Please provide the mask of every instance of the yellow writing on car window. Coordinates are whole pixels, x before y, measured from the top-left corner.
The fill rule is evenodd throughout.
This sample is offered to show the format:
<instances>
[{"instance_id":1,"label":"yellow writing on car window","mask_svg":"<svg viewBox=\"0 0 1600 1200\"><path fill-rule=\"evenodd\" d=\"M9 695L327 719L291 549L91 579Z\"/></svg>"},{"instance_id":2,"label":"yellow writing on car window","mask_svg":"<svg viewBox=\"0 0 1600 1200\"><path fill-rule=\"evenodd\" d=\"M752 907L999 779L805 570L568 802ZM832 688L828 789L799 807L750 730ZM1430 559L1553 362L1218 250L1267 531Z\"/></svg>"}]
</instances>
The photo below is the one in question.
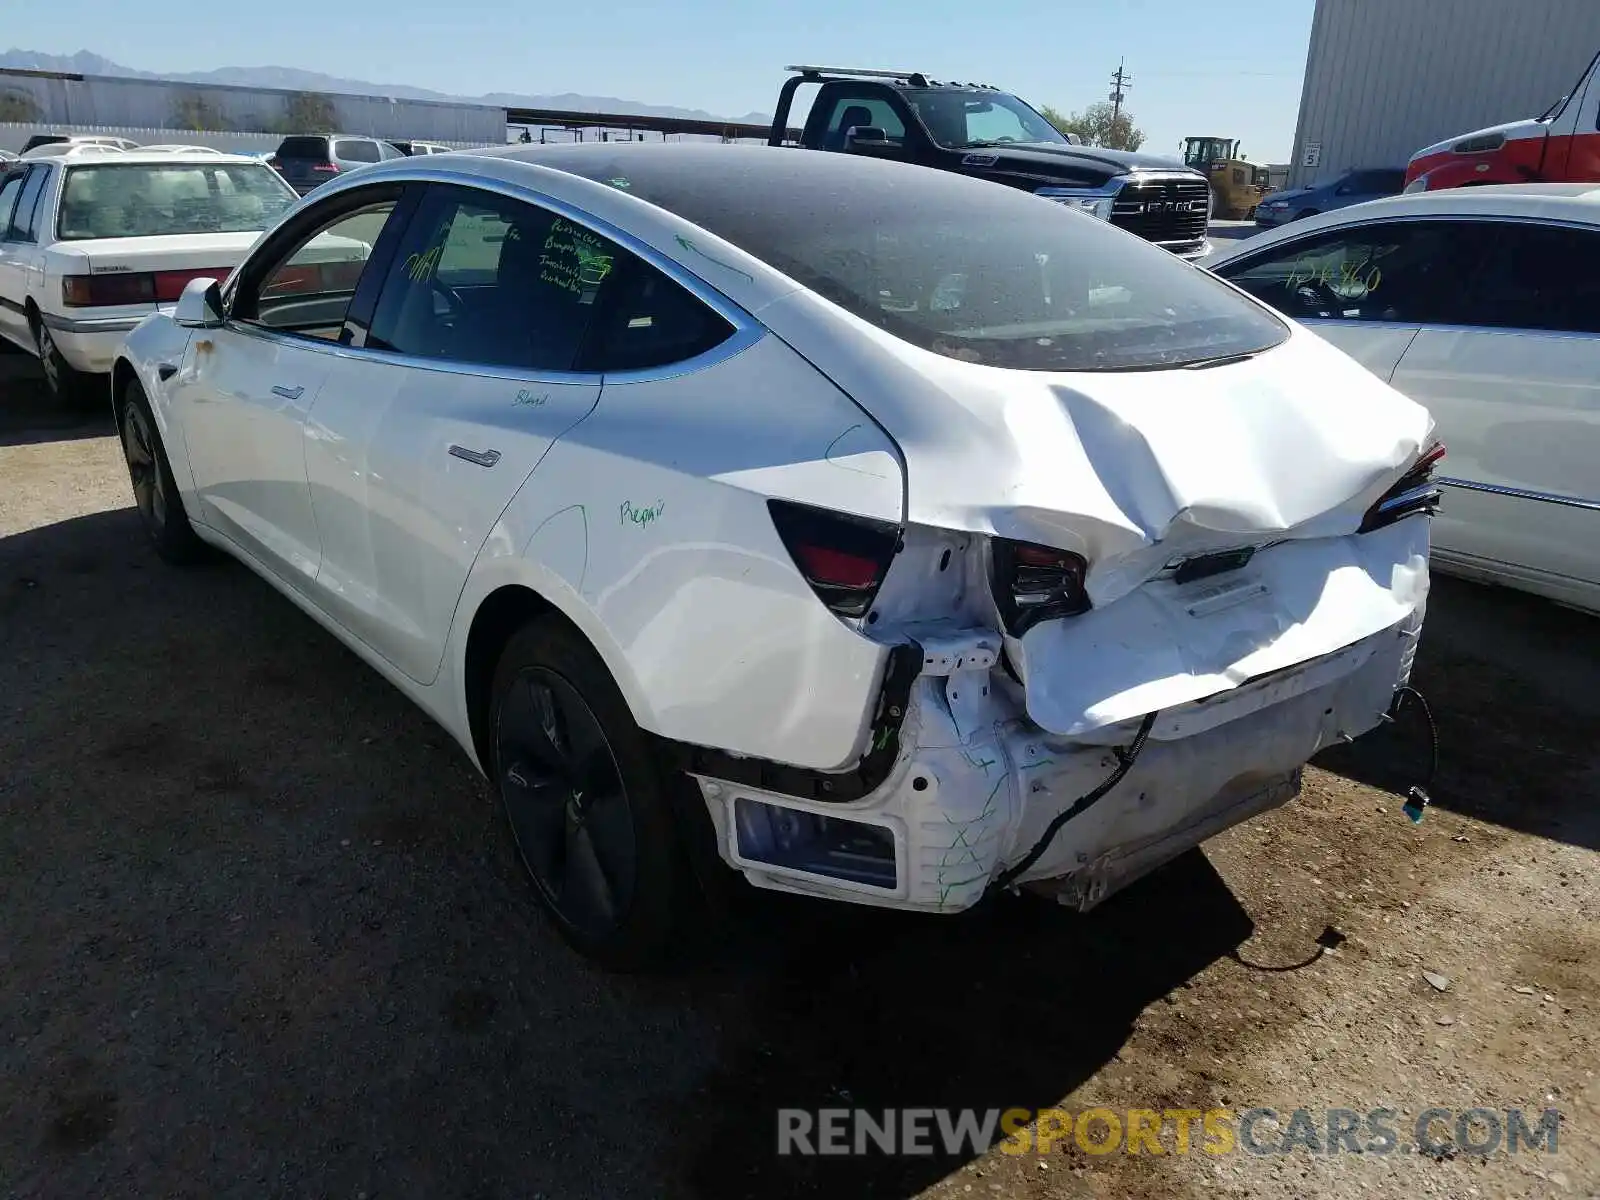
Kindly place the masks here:
<instances>
[{"instance_id":1,"label":"yellow writing on car window","mask_svg":"<svg viewBox=\"0 0 1600 1200\"><path fill-rule=\"evenodd\" d=\"M1286 286L1292 289L1304 283L1313 283L1332 288L1340 288L1350 291L1360 290L1370 294L1378 289L1382 280L1382 270L1375 265L1369 266L1364 263L1341 262L1336 269L1328 262L1318 264L1301 261L1293 267L1286 281Z\"/></svg>"},{"instance_id":2,"label":"yellow writing on car window","mask_svg":"<svg viewBox=\"0 0 1600 1200\"><path fill-rule=\"evenodd\" d=\"M437 269L444 247L442 243L423 253L412 253L404 263L404 269L412 281L423 281L431 278Z\"/></svg>"},{"instance_id":3,"label":"yellow writing on car window","mask_svg":"<svg viewBox=\"0 0 1600 1200\"><path fill-rule=\"evenodd\" d=\"M613 268L614 258L607 241L557 217L553 222L542 248L540 262L541 280L569 291L580 297L603 282Z\"/></svg>"}]
</instances>

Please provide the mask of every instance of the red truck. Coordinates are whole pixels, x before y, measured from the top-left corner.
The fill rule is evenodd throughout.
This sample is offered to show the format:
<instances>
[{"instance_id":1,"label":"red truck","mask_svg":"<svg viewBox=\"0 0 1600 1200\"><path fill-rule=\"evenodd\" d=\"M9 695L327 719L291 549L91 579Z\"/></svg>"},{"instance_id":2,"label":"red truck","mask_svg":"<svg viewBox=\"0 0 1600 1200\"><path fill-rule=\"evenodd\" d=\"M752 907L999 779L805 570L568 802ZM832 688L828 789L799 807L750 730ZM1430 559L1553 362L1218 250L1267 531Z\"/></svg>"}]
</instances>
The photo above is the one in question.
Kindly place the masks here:
<instances>
[{"instance_id":1,"label":"red truck","mask_svg":"<svg viewBox=\"0 0 1600 1200\"><path fill-rule=\"evenodd\" d=\"M1540 182L1600 182L1600 54L1596 55L1570 92L1539 117L1502 124L1461 135L1414 152L1407 167L1406 192L1488 184Z\"/></svg>"}]
</instances>

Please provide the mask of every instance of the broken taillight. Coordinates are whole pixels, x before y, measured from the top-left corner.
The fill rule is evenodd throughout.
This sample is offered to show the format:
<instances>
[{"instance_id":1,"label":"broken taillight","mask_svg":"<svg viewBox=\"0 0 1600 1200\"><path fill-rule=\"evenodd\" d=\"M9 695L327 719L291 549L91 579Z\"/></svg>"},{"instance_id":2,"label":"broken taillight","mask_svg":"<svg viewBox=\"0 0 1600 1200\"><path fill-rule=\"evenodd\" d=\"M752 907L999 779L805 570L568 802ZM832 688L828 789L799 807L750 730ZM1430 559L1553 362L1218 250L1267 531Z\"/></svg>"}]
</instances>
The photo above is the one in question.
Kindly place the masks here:
<instances>
[{"instance_id":1,"label":"broken taillight","mask_svg":"<svg viewBox=\"0 0 1600 1200\"><path fill-rule=\"evenodd\" d=\"M827 607L841 617L859 617L867 612L881 585L898 546L901 530L895 525L773 498L767 502L778 534L807 583Z\"/></svg>"},{"instance_id":2,"label":"broken taillight","mask_svg":"<svg viewBox=\"0 0 1600 1200\"><path fill-rule=\"evenodd\" d=\"M1407 517L1420 513L1431 514L1438 509L1441 499L1439 488L1432 480L1433 467L1445 456L1446 450L1442 443L1433 442L1419 457L1410 469L1367 510L1358 531L1364 533L1385 527Z\"/></svg>"},{"instance_id":3,"label":"broken taillight","mask_svg":"<svg viewBox=\"0 0 1600 1200\"><path fill-rule=\"evenodd\" d=\"M995 600L1008 633L1018 637L1041 621L1079 614L1089 609L1090 603L1085 587L1087 561L1078 554L1046 546L997 538L992 542L992 581Z\"/></svg>"}]
</instances>

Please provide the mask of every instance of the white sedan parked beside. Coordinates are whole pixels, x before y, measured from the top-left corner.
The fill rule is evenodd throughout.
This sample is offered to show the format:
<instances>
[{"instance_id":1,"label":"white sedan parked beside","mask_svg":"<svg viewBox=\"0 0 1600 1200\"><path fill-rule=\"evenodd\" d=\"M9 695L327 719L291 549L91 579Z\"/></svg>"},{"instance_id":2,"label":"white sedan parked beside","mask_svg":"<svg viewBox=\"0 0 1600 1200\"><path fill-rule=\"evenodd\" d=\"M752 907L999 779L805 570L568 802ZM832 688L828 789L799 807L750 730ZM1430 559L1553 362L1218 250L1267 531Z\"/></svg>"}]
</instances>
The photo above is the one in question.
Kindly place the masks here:
<instances>
[{"instance_id":1,"label":"white sedan parked beside","mask_svg":"<svg viewBox=\"0 0 1600 1200\"><path fill-rule=\"evenodd\" d=\"M192 277L225 277L263 230L274 224L299 198L276 173L260 161L208 151L145 151L62 144L62 153L0 165L0 335L41 359L49 391L61 401L108 398L107 374L127 332L158 306L173 304Z\"/></svg>"},{"instance_id":2,"label":"white sedan parked beside","mask_svg":"<svg viewBox=\"0 0 1600 1200\"><path fill-rule=\"evenodd\" d=\"M904 164L756 147L642 144L535 146L387 162L326 184L267 235L223 286L194 280L175 309L136 328L114 370L119 422L140 513L159 553L180 563L213 546L246 562L438 720L496 786L535 890L570 943L605 962L631 966L671 952L705 873L730 867L758 886L931 913L964 910L992 889L1029 883L1080 909L1231 824L1290 799L1317 749L1376 726L1408 673L1425 605L1432 454L1429 415L1318 339L1141 239L1026 193ZM305 265L313 239L356 235L374 247L359 277L332 278Z\"/></svg>"},{"instance_id":3,"label":"white sedan parked beside","mask_svg":"<svg viewBox=\"0 0 1600 1200\"><path fill-rule=\"evenodd\" d=\"M1206 267L1311 328L1432 412L1450 457L1444 504L1434 525L1434 560L1445 571L1525 590L1600 613L1600 189L1591 184L1541 184L1450 189L1379 200L1311 218L1249 241L1207 262Z\"/></svg>"}]
</instances>

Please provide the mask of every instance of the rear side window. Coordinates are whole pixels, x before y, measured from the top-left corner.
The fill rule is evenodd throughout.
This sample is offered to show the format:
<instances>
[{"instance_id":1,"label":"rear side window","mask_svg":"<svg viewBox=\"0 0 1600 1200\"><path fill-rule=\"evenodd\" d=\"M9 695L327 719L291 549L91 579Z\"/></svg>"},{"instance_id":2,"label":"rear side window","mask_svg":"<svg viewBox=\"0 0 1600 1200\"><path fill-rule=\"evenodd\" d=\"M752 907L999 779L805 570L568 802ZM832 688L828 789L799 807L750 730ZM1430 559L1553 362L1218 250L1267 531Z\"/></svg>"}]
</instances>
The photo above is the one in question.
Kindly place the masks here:
<instances>
[{"instance_id":1,"label":"rear side window","mask_svg":"<svg viewBox=\"0 0 1600 1200\"><path fill-rule=\"evenodd\" d=\"M22 186L14 214L7 229L0 231L0 235L9 240L33 241L34 237L32 230L34 213L48 175L48 169L40 167L31 168Z\"/></svg>"},{"instance_id":2,"label":"rear side window","mask_svg":"<svg viewBox=\"0 0 1600 1200\"><path fill-rule=\"evenodd\" d=\"M52 199L49 195L52 179L52 172L47 168L40 168L39 174L42 181L41 192L33 213L28 230L28 237L36 242L45 240L50 234L53 211Z\"/></svg>"},{"instance_id":3,"label":"rear side window","mask_svg":"<svg viewBox=\"0 0 1600 1200\"><path fill-rule=\"evenodd\" d=\"M714 348L732 335L734 326L675 281L637 257L619 249L619 265L577 365L581 371L618 372L649 369L687 361Z\"/></svg>"},{"instance_id":4,"label":"rear side window","mask_svg":"<svg viewBox=\"0 0 1600 1200\"><path fill-rule=\"evenodd\" d=\"M377 142L360 139L339 139L334 144L334 153L336 158L349 161L372 162L380 161L380 151Z\"/></svg>"},{"instance_id":5,"label":"rear side window","mask_svg":"<svg viewBox=\"0 0 1600 1200\"><path fill-rule=\"evenodd\" d=\"M1486 245L1486 234L1464 222L1389 222L1353 227L1291 242L1235 264L1224 264L1217 272L1272 307L1296 319L1311 319L1413 323L1454 323L1461 318L1465 288Z\"/></svg>"},{"instance_id":6,"label":"rear side window","mask_svg":"<svg viewBox=\"0 0 1600 1200\"><path fill-rule=\"evenodd\" d=\"M324 161L328 160L329 141L326 137L304 136L292 136L284 139L280 144L276 153L277 158L307 159L317 161Z\"/></svg>"},{"instance_id":7,"label":"rear side window","mask_svg":"<svg viewBox=\"0 0 1600 1200\"><path fill-rule=\"evenodd\" d=\"M822 149L841 151L846 148L846 139L850 129L858 127L871 127L881 129L889 140L899 142L905 138L905 124L887 101L875 96L860 96L840 95L836 93L837 97L825 128L822 143Z\"/></svg>"},{"instance_id":8,"label":"rear side window","mask_svg":"<svg viewBox=\"0 0 1600 1200\"><path fill-rule=\"evenodd\" d=\"M1467 323L1489 327L1560 332L1600 333L1600 232L1572 228L1501 223L1481 227L1484 239L1494 247L1483 272L1472 284Z\"/></svg>"},{"instance_id":9,"label":"rear side window","mask_svg":"<svg viewBox=\"0 0 1600 1200\"><path fill-rule=\"evenodd\" d=\"M5 178L3 184L0 184L0 233L4 232L10 223L23 182L23 176L20 172Z\"/></svg>"},{"instance_id":10,"label":"rear side window","mask_svg":"<svg viewBox=\"0 0 1600 1200\"><path fill-rule=\"evenodd\" d=\"M408 226L377 303L366 346L423 358L528 370L564 372L571 370L622 250L607 239L539 207L472 189L440 186L431 189Z\"/></svg>"}]
</instances>

